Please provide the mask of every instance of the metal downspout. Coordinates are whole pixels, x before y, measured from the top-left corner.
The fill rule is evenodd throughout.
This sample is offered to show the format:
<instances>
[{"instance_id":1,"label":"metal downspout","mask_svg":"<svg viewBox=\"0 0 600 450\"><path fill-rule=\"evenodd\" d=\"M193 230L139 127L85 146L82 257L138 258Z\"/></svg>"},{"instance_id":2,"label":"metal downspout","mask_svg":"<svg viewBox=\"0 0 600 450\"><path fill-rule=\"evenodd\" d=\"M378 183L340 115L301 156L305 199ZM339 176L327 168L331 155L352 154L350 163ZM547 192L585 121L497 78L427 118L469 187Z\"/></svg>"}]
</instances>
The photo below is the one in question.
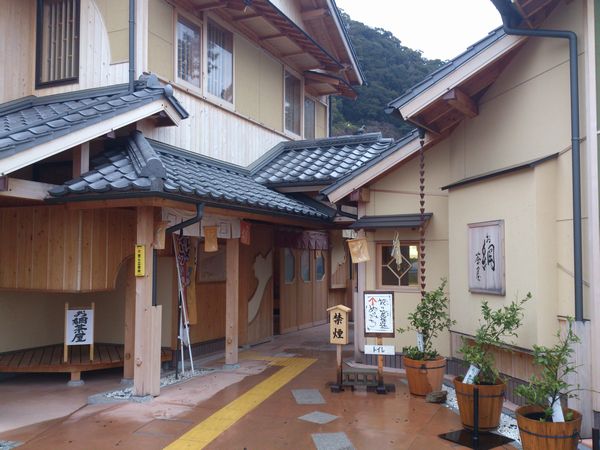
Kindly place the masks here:
<instances>
[{"instance_id":1,"label":"metal downspout","mask_svg":"<svg viewBox=\"0 0 600 450\"><path fill-rule=\"evenodd\" d=\"M202 219L204 211L204 204L200 203L196 205L196 216L192 218L174 225L166 229L164 233L172 233L183 229L198 222ZM179 359L180 339L177 339L176 352L176 361L175 363L176 377L179 378ZM153 279L153 305L155 304L156 288L155 289L156 279ZM180 309L181 307L181 301L178 302ZM156 273L156 270L153 271L153 277ZM181 295L179 292L177 296ZM178 264L177 260L175 264ZM178 330L178 335L180 332Z\"/></svg>"},{"instance_id":2,"label":"metal downspout","mask_svg":"<svg viewBox=\"0 0 600 450\"><path fill-rule=\"evenodd\" d=\"M129 93L134 93L135 69L135 0L129 0Z\"/></svg>"},{"instance_id":3,"label":"metal downspout","mask_svg":"<svg viewBox=\"0 0 600 450\"><path fill-rule=\"evenodd\" d=\"M574 284L575 306L575 321L583 321L583 287L582 264L582 237L581 214L581 184L580 165L579 104L577 36L575 32L566 30L524 29L514 28L511 24L512 19L522 20L520 16L516 16L512 6L501 0L491 0L501 15L504 32L508 35L557 38L568 39L569 45L570 87L571 119L572 165L573 215L574 257Z\"/></svg>"}]
</instances>

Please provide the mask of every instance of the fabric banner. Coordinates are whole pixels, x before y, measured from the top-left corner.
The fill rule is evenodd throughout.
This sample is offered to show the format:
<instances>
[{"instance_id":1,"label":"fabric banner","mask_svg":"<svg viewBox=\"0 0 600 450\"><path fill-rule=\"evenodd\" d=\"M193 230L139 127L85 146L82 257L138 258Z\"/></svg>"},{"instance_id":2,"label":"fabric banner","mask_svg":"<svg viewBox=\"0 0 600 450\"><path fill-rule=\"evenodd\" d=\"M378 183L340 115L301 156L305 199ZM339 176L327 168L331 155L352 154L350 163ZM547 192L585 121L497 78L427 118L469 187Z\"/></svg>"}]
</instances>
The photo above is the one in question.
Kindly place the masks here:
<instances>
[{"instance_id":1,"label":"fabric banner","mask_svg":"<svg viewBox=\"0 0 600 450\"><path fill-rule=\"evenodd\" d=\"M329 250L329 240L328 233L320 231L310 231L292 230L278 229L275 235L275 246L282 248L291 248L317 250Z\"/></svg>"},{"instance_id":2,"label":"fabric banner","mask_svg":"<svg viewBox=\"0 0 600 450\"><path fill-rule=\"evenodd\" d=\"M186 307L188 322L191 324L197 324L197 314L195 284L197 266L198 238L187 236L181 236L174 233L173 238L175 249L176 262L178 266L182 292L182 296Z\"/></svg>"},{"instance_id":3,"label":"fabric banner","mask_svg":"<svg viewBox=\"0 0 600 450\"><path fill-rule=\"evenodd\" d=\"M241 221L240 224L240 242L245 245L250 245L251 243L251 224L247 222Z\"/></svg>"},{"instance_id":4,"label":"fabric banner","mask_svg":"<svg viewBox=\"0 0 600 450\"><path fill-rule=\"evenodd\" d=\"M216 226L203 226L204 238L204 252L218 252L218 237L217 239L218 227Z\"/></svg>"}]
</instances>

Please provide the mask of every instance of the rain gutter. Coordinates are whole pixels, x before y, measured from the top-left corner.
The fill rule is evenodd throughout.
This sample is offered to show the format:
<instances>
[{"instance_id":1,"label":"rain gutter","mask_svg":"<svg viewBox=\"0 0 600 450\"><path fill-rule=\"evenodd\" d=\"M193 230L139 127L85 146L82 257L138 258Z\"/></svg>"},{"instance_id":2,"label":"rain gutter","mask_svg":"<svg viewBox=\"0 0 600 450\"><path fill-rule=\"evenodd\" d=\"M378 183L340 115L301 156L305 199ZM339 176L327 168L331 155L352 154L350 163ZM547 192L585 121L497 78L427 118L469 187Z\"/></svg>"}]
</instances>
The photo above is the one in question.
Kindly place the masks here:
<instances>
[{"instance_id":1,"label":"rain gutter","mask_svg":"<svg viewBox=\"0 0 600 450\"><path fill-rule=\"evenodd\" d=\"M583 287L582 264L582 236L581 213L581 181L580 168L579 103L577 36L575 32L564 30L530 29L515 28L523 19L513 6L510 0L491 0L500 14L502 19L504 32L508 35L535 37L543 37L565 39L569 41L570 92L571 114L572 169L573 213L574 266L574 283L575 321L584 321L583 314Z\"/></svg>"}]
</instances>

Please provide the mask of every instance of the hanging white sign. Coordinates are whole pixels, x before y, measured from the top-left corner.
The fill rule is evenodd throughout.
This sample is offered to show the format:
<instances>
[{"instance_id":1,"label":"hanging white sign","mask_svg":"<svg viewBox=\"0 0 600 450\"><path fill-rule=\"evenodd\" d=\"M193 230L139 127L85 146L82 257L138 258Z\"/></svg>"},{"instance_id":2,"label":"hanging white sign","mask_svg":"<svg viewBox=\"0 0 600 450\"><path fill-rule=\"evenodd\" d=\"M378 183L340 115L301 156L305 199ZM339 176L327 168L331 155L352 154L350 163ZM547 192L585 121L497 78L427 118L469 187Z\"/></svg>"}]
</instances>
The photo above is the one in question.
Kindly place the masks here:
<instances>
[{"instance_id":1,"label":"hanging white sign","mask_svg":"<svg viewBox=\"0 0 600 450\"><path fill-rule=\"evenodd\" d=\"M468 224L469 242L469 292L484 293L501 295L505 295L505 270L504 247L504 221L502 220L487 222Z\"/></svg>"},{"instance_id":2,"label":"hanging white sign","mask_svg":"<svg viewBox=\"0 0 600 450\"><path fill-rule=\"evenodd\" d=\"M390 291L386 292L378 291L364 291L364 298L365 324L365 336L384 337L394 337L395 333L394 324L394 294Z\"/></svg>"},{"instance_id":3,"label":"hanging white sign","mask_svg":"<svg viewBox=\"0 0 600 450\"><path fill-rule=\"evenodd\" d=\"M365 345L364 350L365 348L365 354L376 355L395 355L395 347L392 345Z\"/></svg>"},{"instance_id":4,"label":"hanging white sign","mask_svg":"<svg viewBox=\"0 0 600 450\"><path fill-rule=\"evenodd\" d=\"M68 309L66 312L66 345L84 345L93 344L94 338L94 309Z\"/></svg>"}]
</instances>

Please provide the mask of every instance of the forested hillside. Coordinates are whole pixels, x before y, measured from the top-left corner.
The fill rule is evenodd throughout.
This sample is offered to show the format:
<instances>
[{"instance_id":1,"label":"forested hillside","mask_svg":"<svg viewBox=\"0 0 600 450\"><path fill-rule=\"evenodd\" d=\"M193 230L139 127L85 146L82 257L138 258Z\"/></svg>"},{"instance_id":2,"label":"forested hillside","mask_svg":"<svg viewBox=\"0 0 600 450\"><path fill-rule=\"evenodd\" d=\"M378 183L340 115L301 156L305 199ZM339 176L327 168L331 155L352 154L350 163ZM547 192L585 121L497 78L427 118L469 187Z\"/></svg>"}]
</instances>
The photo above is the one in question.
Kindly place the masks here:
<instances>
[{"instance_id":1,"label":"forested hillside","mask_svg":"<svg viewBox=\"0 0 600 450\"><path fill-rule=\"evenodd\" d=\"M420 81L443 64L441 60L430 60L423 58L420 51L416 51L402 45L400 40L393 36L391 32L378 28L372 28L360 22L352 20L347 14L343 14L349 34L367 81L369 85L356 88L359 94L357 101L339 97L332 97L333 129L331 133L335 136L354 133L364 125L366 131L382 131L385 137L399 138L413 127L404 123L397 117L386 114L383 110L388 102L401 95L404 91Z\"/></svg>"}]
</instances>

